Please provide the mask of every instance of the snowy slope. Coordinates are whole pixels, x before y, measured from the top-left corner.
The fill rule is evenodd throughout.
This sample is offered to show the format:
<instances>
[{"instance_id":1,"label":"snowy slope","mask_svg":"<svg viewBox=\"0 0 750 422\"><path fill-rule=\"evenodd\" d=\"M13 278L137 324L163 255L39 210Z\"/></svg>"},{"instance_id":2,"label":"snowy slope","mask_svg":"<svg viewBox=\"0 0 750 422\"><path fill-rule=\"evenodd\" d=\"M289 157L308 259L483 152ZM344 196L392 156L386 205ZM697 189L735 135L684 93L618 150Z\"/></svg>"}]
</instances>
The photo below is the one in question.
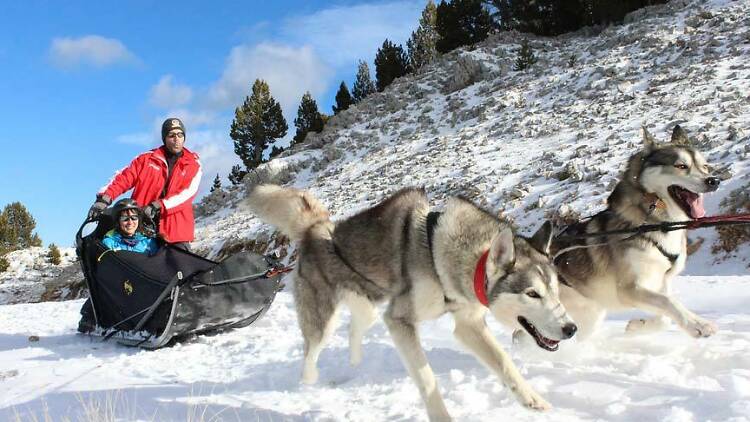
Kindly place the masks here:
<instances>
[{"instance_id":1,"label":"snowy slope","mask_svg":"<svg viewBox=\"0 0 750 422\"><path fill-rule=\"evenodd\" d=\"M520 34L506 33L493 36L472 51L453 51L422 73L401 78L382 93L374 94L352 109L333 117L321 135L308 135L308 144L319 147L285 153L269 167L286 167L295 186L312 190L337 217L349 215L406 186L424 186L439 208L447 194L460 193L516 221L521 231L531 234L546 216L591 215L604 208L604 201L618 179L628 157L641 148L641 126L646 126L658 139L667 140L673 126L679 123L691 133L697 146L725 179L719 192L705 197L708 215L719 213L719 201L729 192L747 184L750 164L750 62L750 4L746 1L715 0L711 2L674 1L666 6L650 7L633 23L608 28L596 36L576 35L531 39L540 61L533 72L512 71ZM197 247L205 252L218 250L223 242L257 237L259 222L243 209L227 209L199 224ZM736 268L747 268L748 248L741 251L725 266L711 266L715 258L708 253L715 237L713 229L693 233L706 239L697 257L688 261L688 273L697 274L734 273ZM448 94L467 69L473 84ZM571 176L559 182L562 171ZM577 57L573 66L568 63L571 56Z\"/></svg>"},{"instance_id":2,"label":"snowy slope","mask_svg":"<svg viewBox=\"0 0 750 422\"><path fill-rule=\"evenodd\" d=\"M540 60L533 72L512 72L519 34L497 34L470 51L453 51L423 73L399 79L391 87L332 119L323 134L310 136L307 145L285 153L262 170L318 195L337 217L350 215L404 186L424 185L438 209L448 194L460 193L514 220L522 233L532 233L545 217L592 214L601 210L628 157L639 148L642 124L663 140L677 122L696 137L695 143L728 180L705 200L708 215L719 213L719 201L734 189L749 184L750 150L750 1L694 1L678 0L635 14L629 23L594 35L583 33L554 38L530 38ZM424 420L423 406L382 324L376 324L365 339L365 363L356 370L348 367L345 329L340 327L321 359L321 381L312 387L298 384L302 349L290 292L281 292L266 318L251 327L148 353L74 335L81 301L0 306L0 419L78 419L205 420L332 420L380 421ZM689 308L717 322L721 331L711 339L693 340L676 329L644 337L627 337L622 330L630 314L611 315L598 337L587 343L568 342L556 354L510 346L509 332L490 320L490 326L535 388L555 407L543 415L522 409L504 387L453 340L450 317L424 324L422 339L451 413L458 420L592 420L747 421L750 411L750 332L748 246L720 262L709 252L716 233L702 229L690 235L706 239L675 287ZM239 206L245 187L229 192L210 213L199 220L195 248L212 257L231 244L269 238L272 231Z\"/></svg>"}]
</instances>

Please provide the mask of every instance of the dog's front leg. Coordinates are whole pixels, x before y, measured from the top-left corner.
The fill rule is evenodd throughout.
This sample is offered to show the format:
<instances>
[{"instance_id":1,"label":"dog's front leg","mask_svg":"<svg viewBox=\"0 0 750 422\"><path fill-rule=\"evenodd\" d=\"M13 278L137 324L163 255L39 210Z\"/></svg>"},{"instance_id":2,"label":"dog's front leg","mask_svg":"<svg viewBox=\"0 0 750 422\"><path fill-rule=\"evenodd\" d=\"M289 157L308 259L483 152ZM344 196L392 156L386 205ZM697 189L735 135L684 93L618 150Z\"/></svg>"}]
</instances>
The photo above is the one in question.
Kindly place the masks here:
<instances>
[{"instance_id":1,"label":"dog's front leg","mask_svg":"<svg viewBox=\"0 0 750 422\"><path fill-rule=\"evenodd\" d=\"M716 333L717 329L716 325L712 322L704 319L700 317L688 310L680 303L676 300L663 294L641 287L636 284L632 284L627 286L621 286L618 291L620 298L624 303L633 307L666 316L673 320L687 332L694 337L707 337Z\"/></svg>"},{"instance_id":2,"label":"dog's front leg","mask_svg":"<svg viewBox=\"0 0 750 422\"><path fill-rule=\"evenodd\" d=\"M387 311L384 319L398 351L411 377L417 386L425 403L429 419L433 422L451 420L439 391L435 377L420 343L417 330L413 323L402 318L395 318Z\"/></svg>"},{"instance_id":3,"label":"dog's front leg","mask_svg":"<svg viewBox=\"0 0 750 422\"><path fill-rule=\"evenodd\" d=\"M485 365L497 375L502 381L516 396L523 405L536 410L549 410L552 406L532 389L521 375L509 356L501 347L487 327L482 313L477 312L469 313L458 313L454 313L455 323L454 336L466 347Z\"/></svg>"}]
</instances>

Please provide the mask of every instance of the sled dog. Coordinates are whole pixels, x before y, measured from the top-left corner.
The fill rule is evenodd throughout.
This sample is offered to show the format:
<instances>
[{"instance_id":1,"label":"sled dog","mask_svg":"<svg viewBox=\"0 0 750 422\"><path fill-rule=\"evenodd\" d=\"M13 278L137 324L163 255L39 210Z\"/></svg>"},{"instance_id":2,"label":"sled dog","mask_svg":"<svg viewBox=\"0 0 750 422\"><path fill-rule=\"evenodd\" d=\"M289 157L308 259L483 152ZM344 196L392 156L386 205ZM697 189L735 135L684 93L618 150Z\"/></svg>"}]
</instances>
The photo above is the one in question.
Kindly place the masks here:
<instances>
[{"instance_id":1,"label":"sled dog","mask_svg":"<svg viewBox=\"0 0 750 422\"><path fill-rule=\"evenodd\" d=\"M352 311L349 333L350 363L355 366L362 360L362 337L376 319L375 304L387 302L383 318L405 366L424 400L431 421L450 419L419 338L418 323L451 312L455 321L455 337L485 365L497 375L524 406L540 410L549 409L549 404L529 386L487 327L484 318L486 312L513 328L523 329L545 350L557 350L559 340L571 338L577 329L558 299L559 287L555 270L548 256L552 227L548 222L531 238L516 237L509 226L464 199L450 198L442 213L431 212L425 191L418 189L404 189L375 206L338 222L332 222L325 207L308 192L271 185L259 185L248 197L249 208L264 221L278 228L298 244L299 257L294 274L294 295L299 324L304 340L303 383L313 383L318 379L317 360L334 327L335 313L341 302Z\"/></svg>"},{"instance_id":2,"label":"sled dog","mask_svg":"<svg viewBox=\"0 0 750 422\"><path fill-rule=\"evenodd\" d=\"M630 320L625 330L629 332L652 332L663 328L672 320L693 337L707 337L715 333L717 328L713 323L696 315L670 295L670 281L684 269L687 253L687 235L685 230L666 232L657 231L647 233L588 238L573 243L553 241L552 250L560 277L562 302L580 328L579 338L585 338L593 332L604 318L607 310L635 308L655 314L653 318ZM587 221L568 228L570 233L592 233L630 228L645 224L682 221L703 217L705 213L702 194L718 190L720 179L712 176L710 168L702 154L690 146L687 134L679 125L674 128L670 142L659 143L643 128L644 147L630 158L625 172L609 198L607 209Z\"/></svg>"}]
</instances>

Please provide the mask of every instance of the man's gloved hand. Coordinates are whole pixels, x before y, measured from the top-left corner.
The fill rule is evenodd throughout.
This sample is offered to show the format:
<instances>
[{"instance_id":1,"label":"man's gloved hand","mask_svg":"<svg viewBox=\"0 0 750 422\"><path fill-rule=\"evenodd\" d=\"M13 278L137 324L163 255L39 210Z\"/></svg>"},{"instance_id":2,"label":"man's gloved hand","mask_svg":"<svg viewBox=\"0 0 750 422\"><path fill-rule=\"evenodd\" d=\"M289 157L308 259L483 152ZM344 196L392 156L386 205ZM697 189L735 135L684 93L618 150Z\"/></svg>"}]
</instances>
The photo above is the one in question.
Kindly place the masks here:
<instances>
[{"instance_id":1,"label":"man's gloved hand","mask_svg":"<svg viewBox=\"0 0 750 422\"><path fill-rule=\"evenodd\" d=\"M143 209L143 213L145 217L149 219L156 224L158 221L159 214L161 210L161 202L157 200L152 202Z\"/></svg>"},{"instance_id":2,"label":"man's gloved hand","mask_svg":"<svg viewBox=\"0 0 750 422\"><path fill-rule=\"evenodd\" d=\"M94 203L90 208L86 219L92 220L97 218L107 207L111 201L106 195L98 196L96 201Z\"/></svg>"}]
</instances>

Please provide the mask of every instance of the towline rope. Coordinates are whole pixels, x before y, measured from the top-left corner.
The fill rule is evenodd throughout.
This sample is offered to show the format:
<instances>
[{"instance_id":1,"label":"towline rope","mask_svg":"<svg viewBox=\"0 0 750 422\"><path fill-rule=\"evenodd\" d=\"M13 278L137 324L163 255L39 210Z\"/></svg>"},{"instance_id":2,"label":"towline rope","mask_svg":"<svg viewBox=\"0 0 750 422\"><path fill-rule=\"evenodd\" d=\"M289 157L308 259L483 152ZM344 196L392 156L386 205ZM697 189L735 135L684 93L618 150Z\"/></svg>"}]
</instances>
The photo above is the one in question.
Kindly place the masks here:
<instances>
[{"instance_id":1,"label":"towline rope","mask_svg":"<svg viewBox=\"0 0 750 422\"><path fill-rule=\"evenodd\" d=\"M560 235L555 236L555 240L575 240L596 237L604 237L616 235L634 234L638 234L657 231L666 232L678 230L692 230L700 228L744 224L750 224L750 213L745 214L725 215L698 218L693 220L677 222L667 222L656 224L648 224L626 229L614 230L601 232L570 234L562 234L570 227L574 225L568 226L562 231Z\"/></svg>"}]
</instances>

